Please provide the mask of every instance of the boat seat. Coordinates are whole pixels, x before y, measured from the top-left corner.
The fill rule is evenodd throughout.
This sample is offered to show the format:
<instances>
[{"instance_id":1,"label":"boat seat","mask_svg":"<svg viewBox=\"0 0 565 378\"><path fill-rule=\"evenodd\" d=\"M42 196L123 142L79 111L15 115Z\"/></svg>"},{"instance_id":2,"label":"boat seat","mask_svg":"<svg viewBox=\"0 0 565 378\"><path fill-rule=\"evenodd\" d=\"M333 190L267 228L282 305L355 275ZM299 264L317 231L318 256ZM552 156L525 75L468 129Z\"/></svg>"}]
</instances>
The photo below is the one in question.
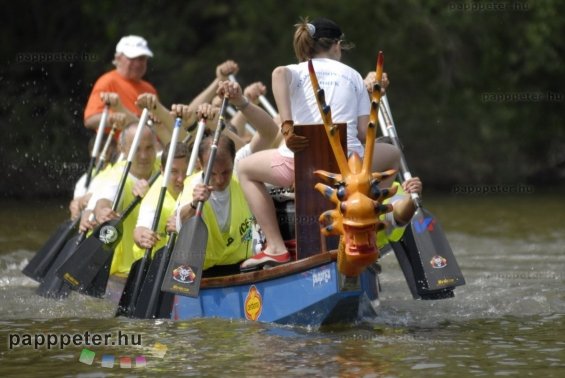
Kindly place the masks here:
<instances>
[{"instance_id":1,"label":"boat seat","mask_svg":"<svg viewBox=\"0 0 565 378\"><path fill-rule=\"evenodd\" d=\"M294 201L295 197L295 193L294 186L287 187L283 187L271 186L267 189L269 190L269 194L273 199L276 202L281 202Z\"/></svg>"}]
</instances>

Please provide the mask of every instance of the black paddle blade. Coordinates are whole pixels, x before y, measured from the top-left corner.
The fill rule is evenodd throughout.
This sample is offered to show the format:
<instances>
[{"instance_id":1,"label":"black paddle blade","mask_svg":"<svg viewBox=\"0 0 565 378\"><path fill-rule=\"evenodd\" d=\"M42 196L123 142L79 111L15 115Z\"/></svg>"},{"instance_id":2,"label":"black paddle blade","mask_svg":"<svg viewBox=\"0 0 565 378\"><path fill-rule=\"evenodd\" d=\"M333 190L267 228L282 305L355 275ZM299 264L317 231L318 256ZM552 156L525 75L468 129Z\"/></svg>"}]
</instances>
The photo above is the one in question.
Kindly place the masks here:
<instances>
[{"instance_id":1,"label":"black paddle blade","mask_svg":"<svg viewBox=\"0 0 565 378\"><path fill-rule=\"evenodd\" d=\"M42 297L62 299L67 297L71 290L71 286L57 275L57 271L76 250L81 236L78 234L68 240L55 260L45 276L43 281L35 292Z\"/></svg>"},{"instance_id":2,"label":"black paddle blade","mask_svg":"<svg viewBox=\"0 0 565 378\"><path fill-rule=\"evenodd\" d=\"M167 270L163 279L161 290L167 292L180 295L192 297L197 297L199 293L200 283L202 276L202 269L205 257L208 234L207 228L201 217L195 215L185 223L180 230L178 239L173 250Z\"/></svg>"},{"instance_id":3,"label":"black paddle blade","mask_svg":"<svg viewBox=\"0 0 565 378\"><path fill-rule=\"evenodd\" d=\"M113 255L110 255L108 259L104 265L96 275L90 284L84 289L80 289L79 291L84 294L90 296L98 298L102 298L105 296L107 284L109 279L109 274Z\"/></svg>"},{"instance_id":4,"label":"black paddle blade","mask_svg":"<svg viewBox=\"0 0 565 378\"><path fill-rule=\"evenodd\" d=\"M83 242L79 246L76 251L58 270L58 275L69 283L72 287L83 291L91 284L95 277L106 264L107 261L112 257L115 245L120 241L122 232L120 219L116 219L105 223L96 228L94 232Z\"/></svg>"},{"instance_id":5,"label":"black paddle blade","mask_svg":"<svg viewBox=\"0 0 565 378\"><path fill-rule=\"evenodd\" d=\"M132 298L132 294L136 279L136 278L134 273L138 270L141 263L141 259L137 259L132 265L126 281L126 283L122 292L117 310L116 311L115 316L125 316L130 317L131 315L130 311Z\"/></svg>"},{"instance_id":6,"label":"black paddle blade","mask_svg":"<svg viewBox=\"0 0 565 378\"><path fill-rule=\"evenodd\" d=\"M408 227L400 241L396 243L391 243L414 298L429 299L439 299L453 297L453 289L457 286L465 285L465 280L451 248L439 223L435 217L424 208L419 208L413 216L410 227Z\"/></svg>"},{"instance_id":7,"label":"black paddle blade","mask_svg":"<svg viewBox=\"0 0 565 378\"><path fill-rule=\"evenodd\" d=\"M145 278L139 293L138 297L134 306L133 305L134 310L129 316L140 319L145 318L145 313L149 304L152 286L156 284L155 280L156 280L158 273L159 266L163 259L163 253L164 247L155 253L155 254L147 271L145 275ZM160 284L159 286L159 292L160 290Z\"/></svg>"},{"instance_id":8,"label":"black paddle blade","mask_svg":"<svg viewBox=\"0 0 565 378\"><path fill-rule=\"evenodd\" d=\"M165 313L164 317L169 317L172 307L174 295L170 293L161 291L161 287L167 266L168 266L170 255L174 246L174 240L175 236L171 234L168 244L156 252L149 268L146 274L145 279L137 300L133 317L149 319L159 317L163 317L163 309Z\"/></svg>"},{"instance_id":9,"label":"black paddle blade","mask_svg":"<svg viewBox=\"0 0 565 378\"><path fill-rule=\"evenodd\" d=\"M43 281L44 277L69 239L76 232L78 221L67 220L61 224L42 247L34 256L22 271L23 274L36 281L41 282Z\"/></svg>"}]
</instances>

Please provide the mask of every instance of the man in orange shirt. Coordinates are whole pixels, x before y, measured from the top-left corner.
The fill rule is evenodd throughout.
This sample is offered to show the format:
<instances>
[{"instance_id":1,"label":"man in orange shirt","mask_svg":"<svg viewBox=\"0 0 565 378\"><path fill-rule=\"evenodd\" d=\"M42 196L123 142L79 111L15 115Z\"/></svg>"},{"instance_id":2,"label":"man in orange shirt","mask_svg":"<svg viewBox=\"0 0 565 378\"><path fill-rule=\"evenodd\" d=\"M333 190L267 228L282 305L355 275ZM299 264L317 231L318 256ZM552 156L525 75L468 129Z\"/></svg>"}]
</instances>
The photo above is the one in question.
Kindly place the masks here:
<instances>
[{"instance_id":1,"label":"man in orange shirt","mask_svg":"<svg viewBox=\"0 0 565 378\"><path fill-rule=\"evenodd\" d=\"M126 113L126 124L136 121L142 110L136 107L135 103L139 95L143 93L149 93L158 94L153 85L142 79L146 72L147 68L147 59L154 56L149 48L147 42L143 37L132 35L121 38L117 45L115 56L113 63L116 67L116 69L106 73L97 80L92 90L85 109L84 117L85 127L89 129L96 130L98 127L104 106L101 96L102 93L109 92L113 92L118 94L120 100L117 105L113 110Z\"/></svg>"}]
</instances>

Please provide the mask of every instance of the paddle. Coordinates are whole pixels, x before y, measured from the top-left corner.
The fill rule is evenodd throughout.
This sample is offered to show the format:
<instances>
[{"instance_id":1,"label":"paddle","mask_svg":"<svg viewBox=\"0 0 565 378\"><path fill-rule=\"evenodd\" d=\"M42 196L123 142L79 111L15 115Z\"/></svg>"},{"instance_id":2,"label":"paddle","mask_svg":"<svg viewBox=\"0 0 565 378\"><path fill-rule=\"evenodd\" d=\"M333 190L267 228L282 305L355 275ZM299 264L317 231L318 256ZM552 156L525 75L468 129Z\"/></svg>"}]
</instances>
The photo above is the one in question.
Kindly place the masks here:
<instances>
[{"instance_id":1,"label":"paddle","mask_svg":"<svg viewBox=\"0 0 565 378\"><path fill-rule=\"evenodd\" d=\"M269 114L273 118L279 114L277 112L264 95L260 95L259 98L258 98L261 104ZM229 80L234 82L238 82L233 74L232 74L229 75Z\"/></svg>"},{"instance_id":2,"label":"paddle","mask_svg":"<svg viewBox=\"0 0 565 378\"><path fill-rule=\"evenodd\" d=\"M94 175L96 175L104 168L106 161L106 156L109 148L114 136L116 129L116 125L114 124L111 129L109 133L104 146L100 154L94 173Z\"/></svg>"},{"instance_id":3,"label":"paddle","mask_svg":"<svg viewBox=\"0 0 565 378\"><path fill-rule=\"evenodd\" d=\"M36 294L48 298L55 298L59 299L66 298L72 289L69 284L57 275L57 271L62 265L76 250L79 244L83 242L85 237L85 233L79 232L79 233L70 238L58 254L39 286L36 290Z\"/></svg>"},{"instance_id":4,"label":"paddle","mask_svg":"<svg viewBox=\"0 0 565 378\"><path fill-rule=\"evenodd\" d=\"M171 293L161 291L161 287L166 270L169 263L171 254L174 248L177 238L177 233L174 232L169 234L169 239L167 245L159 250L156 254L148 272L137 303L133 318L140 318L148 319L157 318L168 318L170 315L175 295Z\"/></svg>"},{"instance_id":5,"label":"paddle","mask_svg":"<svg viewBox=\"0 0 565 378\"><path fill-rule=\"evenodd\" d=\"M202 219L203 201L198 201L195 216L191 217L181 228L178 239L175 245L162 285L162 290L171 293L193 297L197 297L200 289L200 283L202 276L202 268L205 257L208 235L208 231L206 225ZM219 139L222 131L225 126L224 114L228 101L227 97L224 97L221 108L218 123L210 151L209 159L205 172L204 185L208 185L210 181L212 169L217 151Z\"/></svg>"},{"instance_id":6,"label":"paddle","mask_svg":"<svg viewBox=\"0 0 565 378\"><path fill-rule=\"evenodd\" d=\"M226 107L226 111L229 115L229 116L233 118L237 113L237 111L235 108L228 104ZM246 121L245 125L245 129L252 135L256 133L256 132L255 128L248 123ZM238 82L234 75L230 74L228 77L229 81L236 83ZM244 142L241 143L245 144Z\"/></svg>"},{"instance_id":7,"label":"paddle","mask_svg":"<svg viewBox=\"0 0 565 378\"><path fill-rule=\"evenodd\" d=\"M73 255L78 247L85 239L86 233L81 232L67 240L63 247L51 260L54 260L40 285L36 291L38 295L49 298L55 298L62 299L67 297L71 290L71 286L57 275L57 271L68 258ZM95 143L93 150L93 155L99 155L98 162L92 176L96 176L104 165L106 154L113 137L116 127L114 124L108 136L102 152L98 153L100 143ZM98 296L104 293L107 279L107 276L101 275L101 277L97 277L96 284L92 285L89 295ZM108 115L103 113L99 127L97 137L103 133L105 123ZM80 216L72 222L72 230L69 230L68 236L77 227L80 220ZM89 173L94 168L92 163L89 167ZM100 282L103 283L104 289L99 289ZM90 185L85 185L87 193ZM104 110L107 112L107 105ZM94 214L91 214L92 219ZM111 260L106 263L111 263Z\"/></svg>"},{"instance_id":8,"label":"paddle","mask_svg":"<svg viewBox=\"0 0 565 378\"><path fill-rule=\"evenodd\" d=\"M148 271L136 304L133 317L138 318L144 318L148 319L158 317L165 317L169 315L172 304L174 298L174 294L161 292L161 286L163 282L163 278L170 259L170 256L175 244L177 233L169 233L169 240L167 245L156 252ZM206 124L204 118L199 121L196 136L187 170L187 176L192 175L196 164L199 146L202 140Z\"/></svg>"},{"instance_id":9,"label":"paddle","mask_svg":"<svg viewBox=\"0 0 565 378\"><path fill-rule=\"evenodd\" d=\"M39 295L52 298L65 298L73 287L67 282L61 278L59 271L66 262L77 253L77 248L85 242L85 233L80 232L68 240L52 265L36 292ZM102 264L103 268L93 279L91 284L85 288L83 288L83 292L88 295L99 297L105 293L105 289L108 278L108 271L112 258L111 254L106 261ZM136 196L120 217L116 226L117 229L123 221L135 208L143 197ZM158 173L150 179L150 183L154 182L158 176ZM113 245L117 244L120 240L113 242ZM92 219L94 214L91 214Z\"/></svg>"},{"instance_id":10,"label":"paddle","mask_svg":"<svg viewBox=\"0 0 565 378\"><path fill-rule=\"evenodd\" d=\"M74 220L68 220L62 223L30 261L26 267L22 271L23 274L41 283L60 252L76 229L80 221L80 217ZM97 132L95 142L91 154L91 159L86 174L85 187L87 192L89 187L96 159L99 154L99 149L105 126L108 116L109 106L106 104L104 108Z\"/></svg>"},{"instance_id":11,"label":"paddle","mask_svg":"<svg viewBox=\"0 0 565 378\"><path fill-rule=\"evenodd\" d=\"M143 197L136 196L118 218L105 222L94 229L91 235L82 242L75 253L57 270L57 275L70 283L73 289L78 289L83 292L87 290L101 291L89 286L93 281L102 268L109 267L108 260L112 257L114 249L121 239L122 233L122 223L139 204ZM149 179L149 185L153 184L161 173L156 173Z\"/></svg>"},{"instance_id":12,"label":"paddle","mask_svg":"<svg viewBox=\"0 0 565 378\"><path fill-rule=\"evenodd\" d=\"M168 235L169 239L167 244L155 253L149 267L144 273L144 279L136 301L133 307L133 312L130 312L129 307L132 300L133 288L135 281L134 273L129 275L123 290L115 316L125 316L135 318L143 318L143 315L137 315L142 314L147 307L149 298L148 283L155 285L155 277L158 272L156 267L160 266L162 260L168 261L168 255L165 256L162 251L172 251L176 238L176 232ZM158 303L163 307L169 307L168 313L169 315L174 296L172 293L165 293L161 296L159 283L158 288L159 292ZM141 259L138 259L132 264L131 271L138 270L141 263Z\"/></svg>"},{"instance_id":13,"label":"paddle","mask_svg":"<svg viewBox=\"0 0 565 378\"><path fill-rule=\"evenodd\" d=\"M85 186L87 189L90 185L90 182L92 177L92 173L99 153L102 140L103 134L108 117L109 109L109 105L105 104L103 111L98 128L96 137L94 145L92 150L91 157L87 171Z\"/></svg>"},{"instance_id":14,"label":"paddle","mask_svg":"<svg viewBox=\"0 0 565 378\"><path fill-rule=\"evenodd\" d=\"M123 221L141 200L137 197L121 216L115 219L105 222L97 227L91 235L81 244L77 250L63 265L58 272L59 276L69 282L72 287L84 289L91 283L95 276L105 264L108 259L113 253L114 248L121 239L122 232L121 227ZM148 110L144 108L127 159L112 207L112 211L117 211L125 184L136 152L143 129L148 117ZM157 179L154 176L152 180Z\"/></svg>"},{"instance_id":15,"label":"paddle","mask_svg":"<svg viewBox=\"0 0 565 378\"><path fill-rule=\"evenodd\" d=\"M85 289L83 293L90 296L97 297L102 297L105 293L111 265L112 259L111 255L105 263L103 267L95 277L90 285ZM104 167L105 159L108 150L111 143L116 130L116 125L114 124L109 134L108 138L102 151L100 155L101 155L96 168L96 173ZM141 198L139 198L137 202L136 201L132 208L133 210Z\"/></svg>"},{"instance_id":16,"label":"paddle","mask_svg":"<svg viewBox=\"0 0 565 378\"><path fill-rule=\"evenodd\" d=\"M192 175L193 172L196 165L197 160L198 156L198 150L203 138L206 125L206 119L202 118L198 123L196 137L193 146L187 170L187 176Z\"/></svg>"},{"instance_id":17,"label":"paddle","mask_svg":"<svg viewBox=\"0 0 565 378\"><path fill-rule=\"evenodd\" d=\"M164 175L152 225L152 231L157 233L164 201L167 192L167 188L170 176L172 164L173 163L180 127L182 123L182 119L177 116L173 130L166 163L164 169ZM137 268L130 270L130 276L133 272L133 287L130 295L124 294L130 296L125 315L130 316L133 314L138 297L148 266L151 261L151 253L153 248L147 248L139 264L137 264Z\"/></svg>"},{"instance_id":18,"label":"paddle","mask_svg":"<svg viewBox=\"0 0 565 378\"><path fill-rule=\"evenodd\" d=\"M271 104L264 95L260 95L259 98L259 100L261 104L273 118L278 115L277 111L275 110Z\"/></svg>"},{"instance_id":19,"label":"paddle","mask_svg":"<svg viewBox=\"0 0 565 378\"><path fill-rule=\"evenodd\" d=\"M45 276L60 252L73 233L77 228L80 218L78 216L76 220L65 220L53 233L47 241L28 263L26 267L22 271L22 273L32 279L38 282L43 282Z\"/></svg>"},{"instance_id":20,"label":"paddle","mask_svg":"<svg viewBox=\"0 0 565 378\"><path fill-rule=\"evenodd\" d=\"M452 297L454 288L465 284L465 280L443 230L434 215L424 208L420 196L416 193L410 193L417 209L410 223L400 241L390 243L398 260L414 299L438 299ZM407 180L412 177L405 160L393 120L387 98L385 95L380 109L383 114L384 122L379 122L384 135L390 137L393 143L401 152L400 167L402 175L400 179Z\"/></svg>"}]
</instances>

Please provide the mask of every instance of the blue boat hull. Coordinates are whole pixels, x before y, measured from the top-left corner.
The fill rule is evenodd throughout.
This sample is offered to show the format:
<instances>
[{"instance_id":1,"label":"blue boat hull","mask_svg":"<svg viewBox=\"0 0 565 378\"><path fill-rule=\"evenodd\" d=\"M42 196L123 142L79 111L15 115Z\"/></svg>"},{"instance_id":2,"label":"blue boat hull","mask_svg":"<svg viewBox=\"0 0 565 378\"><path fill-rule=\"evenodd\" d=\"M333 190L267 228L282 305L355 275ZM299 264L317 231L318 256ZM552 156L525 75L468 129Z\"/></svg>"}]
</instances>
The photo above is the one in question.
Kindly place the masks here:
<instances>
[{"instance_id":1,"label":"blue boat hull","mask_svg":"<svg viewBox=\"0 0 565 378\"><path fill-rule=\"evenodd\" d=\"M364 300L374 304L378 298L377 273L369 269L356 279L347 281L338 273L336 261L331 262L299 272L272 279L241 285L202 289L198 298L176 296L170 318L177 320L212 317L235 319L246 319L254 321L316 326L339 322L350 322L356 320L359 316L360 303Z\"/></svg>"}]
</instances>

